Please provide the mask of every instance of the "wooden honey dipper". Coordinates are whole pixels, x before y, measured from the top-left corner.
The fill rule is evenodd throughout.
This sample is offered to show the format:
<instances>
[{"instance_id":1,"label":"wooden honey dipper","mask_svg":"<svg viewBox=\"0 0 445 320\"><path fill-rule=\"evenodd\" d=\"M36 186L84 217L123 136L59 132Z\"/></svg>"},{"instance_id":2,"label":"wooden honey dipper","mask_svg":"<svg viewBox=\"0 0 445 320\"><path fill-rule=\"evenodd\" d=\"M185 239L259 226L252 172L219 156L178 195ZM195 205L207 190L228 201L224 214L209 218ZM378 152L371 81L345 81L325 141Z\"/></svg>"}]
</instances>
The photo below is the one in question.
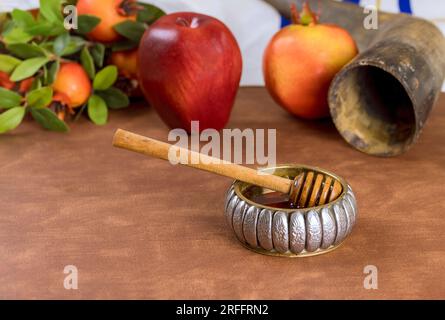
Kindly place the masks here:
<instances>
[{"instance_id":1,"label":"wooden honey dipper","mask_svg":"<svg viewBox=\"0 0 445 320\"><path fill-rule=\"evenodd\" d=\"M193 151L129 132L118 128L113 139L113 146L158 158L160 159L169 160L169 151L172 146L178 151L184 152L188 157L187 163L179 163L187 166L203 170L262 187L289 195L289 199L297 208L306 208L325 204L334 200L342 193L342 187L339 181L325 174L316 172L309 170L303 172L292 180L282 177L274 175L258 174L257 170L242 166ZM199 161L192 162L193 157Z\"/></svg>"}]
</instances>

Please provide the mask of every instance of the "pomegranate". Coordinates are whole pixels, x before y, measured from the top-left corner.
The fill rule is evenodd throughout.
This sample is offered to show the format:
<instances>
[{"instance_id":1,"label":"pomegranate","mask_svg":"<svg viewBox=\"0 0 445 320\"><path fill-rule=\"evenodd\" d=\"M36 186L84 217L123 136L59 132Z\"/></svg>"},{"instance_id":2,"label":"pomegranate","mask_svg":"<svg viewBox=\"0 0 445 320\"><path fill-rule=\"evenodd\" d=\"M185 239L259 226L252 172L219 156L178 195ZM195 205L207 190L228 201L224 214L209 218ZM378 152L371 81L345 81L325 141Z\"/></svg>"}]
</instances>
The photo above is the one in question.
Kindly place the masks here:
<instances>
[{"instance_id":1,"label":"pomegranate","mask_svg":"<svg viewBox=\"0 0 445 320\"><path fill-rule=\"evenodd\" d=\"M330 84L335 75L340 69L357 55L358 51L355 41L346 30L334 25L318 24L316 15L310 10L309 5L305 3L302 11L299 15L294 4L292 8L292 16L293 24L282 29L275 35L266 49L264 57L263 69L266 86L271 95L277 103L293 114L302 118L311 119L323 118L329 115L329 111L327 97Z\"/></svg>"},{"instance_id":2,"label":"pomegranate","mask_svg":"<svg viewBox=\"0 0 445 320\"><path fill-rule=\"evenodd\" d=\"M96 16L101 19L100 23L87 35L92 40L109 43L119 40L121 37L113 28L114 25L129 20L136 20L136 12L133 10L134 0L79 0L76 5L79 16L84 14Z\"/></svg>"},{"instance_id":3,"label":"pomegranate","mask_svg":"<svg viewBox=\"0 0 445 320\"><path fill-rule=\"evenodd\" d=\"M77 108L86 102L90 95L92 87L88 75L80 64L73 62L69 62L65 63L62 63L52 86L56 94L55 95L54 99L72 108Z\"/></svg>"},{"instance_id":4,"label":"pomegranate","mask_svg":"<svg viewBox=\"0 0 445 320\"><path fill-rule=\"evenodd\" d=\"M111 55L110 62L118 68L120 75L129 79L136 80L138 79L138 64L137 59L138 53L137 49L133 49L135 50L121 51L113 52Z\"/></svg>"}]
</instances>

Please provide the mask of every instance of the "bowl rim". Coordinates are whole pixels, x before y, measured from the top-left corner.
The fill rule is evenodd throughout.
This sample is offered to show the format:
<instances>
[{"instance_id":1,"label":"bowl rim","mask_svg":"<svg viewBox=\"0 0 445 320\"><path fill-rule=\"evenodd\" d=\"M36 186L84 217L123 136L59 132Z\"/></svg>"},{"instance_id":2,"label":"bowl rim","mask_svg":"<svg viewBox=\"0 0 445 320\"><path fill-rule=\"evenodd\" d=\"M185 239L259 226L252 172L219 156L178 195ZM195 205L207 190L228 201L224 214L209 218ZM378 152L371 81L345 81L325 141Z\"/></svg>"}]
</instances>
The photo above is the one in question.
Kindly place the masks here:
<instances>
[{"instance_id":1,"label":"bowl rim","mask_svg":"<svg viewBox=\"0 0 445 320\"><path fill-rule=\"evenodd\" d=\"M281 164L268 167L257 168L258 171L265 171L281 169L307 169L327 175L336 180L342 185L342 192L336 199L325 204L306 208L291 208L287 209L268 206L257 203L246 197L243 193L243 191L254 184L244 182L239 180L235 180L233 184L234 191L237 196L242 200L252 206L259 208L288 213L292 213L297 211L302 212L308 212L312 210L318 210L328 206L332 206L343 199L347 192L350 187L346 180L339 176L327 170L314 166L310 166L302 164L289 164Z\"/></svg>"}]
</instances>

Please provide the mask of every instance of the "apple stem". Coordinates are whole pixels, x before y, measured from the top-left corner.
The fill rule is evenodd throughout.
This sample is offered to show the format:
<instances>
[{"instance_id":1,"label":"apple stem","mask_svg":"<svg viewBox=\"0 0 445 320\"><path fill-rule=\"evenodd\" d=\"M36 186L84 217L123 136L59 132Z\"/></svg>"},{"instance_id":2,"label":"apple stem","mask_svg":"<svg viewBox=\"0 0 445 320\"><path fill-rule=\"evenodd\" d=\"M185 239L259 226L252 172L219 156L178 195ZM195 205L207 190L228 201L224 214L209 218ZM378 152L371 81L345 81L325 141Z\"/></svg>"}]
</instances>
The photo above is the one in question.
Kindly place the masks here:
<instances>
[{"instance_id":1,"label":"apple stem","mask_svg":"<svg viewBox=\"0 0 445 320\"><path fill-rule=\"evenodd\" d=\"M180 17L178 19L177 17L176 24L177 24L181 26L188 27L193 29L199 27L199 18L195 17L193 17L190 21L184 18Z\"/></svg>"},{"instance_id":2,"label":"apple stem","mask_svg":"<svg viewBox=\"0 0 445 320\"><path fill-rule=\"evenodd\" d=\"M189 22L184 18L180 17L178 17L176 21L176 24L186 27L190 26L189 25Z\"/></svg>"}]
</instances>

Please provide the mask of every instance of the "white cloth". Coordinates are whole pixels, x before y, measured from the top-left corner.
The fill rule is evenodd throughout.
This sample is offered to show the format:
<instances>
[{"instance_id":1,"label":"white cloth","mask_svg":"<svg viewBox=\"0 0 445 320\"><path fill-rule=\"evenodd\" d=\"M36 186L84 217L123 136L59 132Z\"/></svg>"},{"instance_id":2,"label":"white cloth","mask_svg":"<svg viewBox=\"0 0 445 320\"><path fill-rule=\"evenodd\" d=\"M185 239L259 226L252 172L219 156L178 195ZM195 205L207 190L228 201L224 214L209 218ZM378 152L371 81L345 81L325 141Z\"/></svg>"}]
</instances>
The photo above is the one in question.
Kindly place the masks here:
<instances>
[{"instance_id":1,"label":"white cloth","mask_svg":"<svg viewBox=\"0 0 445 320\"><path fill-rule=\"evenodd\" d=\"M1 0L0 3L0 12L9 12L16 8L20 9L25 10L33 8L37 8L39 5L39 0Z\"/></svg>"}]
</instances>

